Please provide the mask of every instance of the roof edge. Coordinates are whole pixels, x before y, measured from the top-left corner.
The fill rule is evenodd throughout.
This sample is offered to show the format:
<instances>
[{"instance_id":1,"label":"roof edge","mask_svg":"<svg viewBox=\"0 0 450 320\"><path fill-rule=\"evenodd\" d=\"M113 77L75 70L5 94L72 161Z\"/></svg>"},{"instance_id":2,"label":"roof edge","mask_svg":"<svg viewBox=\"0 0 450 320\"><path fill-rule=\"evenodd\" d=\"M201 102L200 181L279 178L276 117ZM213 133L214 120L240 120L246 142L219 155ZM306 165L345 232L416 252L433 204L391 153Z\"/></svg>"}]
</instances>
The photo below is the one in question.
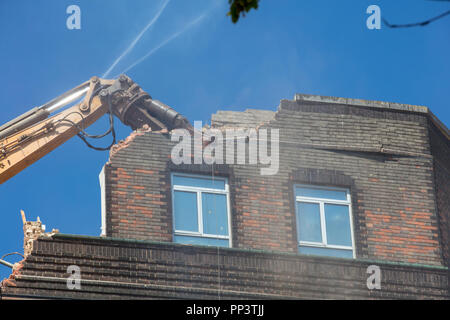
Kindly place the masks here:
<instances>
[{"instance_id":1,"label":"roof edge","mask_svg":"<svg viewBox=\"0 0 450 320\"><path fill-rule=\"evenodd\" d=\"M409 112L422 113L427 114L429 118L444 135L448 139L450 139L450 133L446 125L435 116L428 107L424 106L397 103L380 101L349 98L304 94L296 93L293 100L300 103L305 102L311 102L331 104L342 104L359 107L379 108L396 111Z\"/></svg>"},{"instance_id":2,"label":"roof edge","mask_svg":"<svg viewBox=\"0 0 450 320\"><path fill-rule=\"evenodd\" d=\"M436 270L447 271L450 269L446 266L434 265L430 265L414 263L399 262L383 260L378 260L362 258L354 259L308 255L290 252L281 252L268 250L241 248L226 248L224 247L219 250L241 253L270 254L274 254L279 256L294 257L300 256L315 259L326 259L330 261L345 263L352 263L357 262L370 264L375 263L386 266L410 267L417 268L433 269ZM215 247L199 245L192 246L171 242L163 242L151 240L142 240L127 238L120 238L100 236L79 235L58 233L51 236L51 238L56 240L93 241L93 242L98 241L106 243L109 242L121 243L125 244L162 245L173 247L186 248L192 247L193 248L200 248L216 250ZM43 240L50 240L46 236Z\"/></svg>"}]
</instances>

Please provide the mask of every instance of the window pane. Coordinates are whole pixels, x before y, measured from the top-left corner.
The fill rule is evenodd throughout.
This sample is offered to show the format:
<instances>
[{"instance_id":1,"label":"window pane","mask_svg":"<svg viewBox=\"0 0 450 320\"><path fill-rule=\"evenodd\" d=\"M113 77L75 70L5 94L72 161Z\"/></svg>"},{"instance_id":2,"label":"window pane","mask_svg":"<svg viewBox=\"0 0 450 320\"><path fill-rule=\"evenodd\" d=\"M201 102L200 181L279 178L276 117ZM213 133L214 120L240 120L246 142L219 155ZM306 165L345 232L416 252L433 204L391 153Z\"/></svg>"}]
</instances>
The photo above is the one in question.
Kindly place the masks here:
<instances>
[{"instance_id":1,"label":"window pane","mask_svg":"<svg viewBox=\"0 0 450 320\"><path fill-rule=\"evenodd\" d=\"M303 246L299 246L299 252L303 254L318 255L323 256L338 257L349 258L353 258L353 254L352 250L330 249L332 248L322 248Z\"/></svg>"},{"instance_id":2,"label":"window pane","mask_svg":"<svg viewBox=\"0 0 450 320\"><path fill-rule=\"evenodd\" d=\"M345 205L324 204L325 214L327 240L327 244L338 245L352 246L351 235L350 223L349 216L349 207Z\"/></svg>"},{"instance_id":3,"label":"window pane","mask_svg":"<svg viewBox=\"0 0 450 320\"><path fill-rule=\"evenodd\" d=\"M179 243L195 245L203 245L214 246L225 247L229 247L229 240L227 239L222 239L208 238L202 237L188 236L174 235L174 242Z\"/></svg>"},{"instance_id":4,"label":"window pane","mask_svg":"<svg viewBox=\"0 0 450 320\"><path fill-rule=\"evenodd\" d=\"M227 208L227 204L226 195L220 194L202 193L202 199L203 221L203 233L207 234L222 235L228 235L228 227Z\"/></svg>"},{"instance_id":5,"label":"window pane","mask_svg":"<svg viewBox=\"0 0 450 320\"><path fill-rule=\"evenodd\" d=\"M340 200L347 200L347 196L346 191L328 189L314 188L300 187L296 187L296 196L299 196L315 198L327 199Z\"/></svg>"},{"instance_id":6,"label":"window pane","mask_svg":"<svg viewBox=\"0 0 450 320\"><path fill-rule=\"evenodd\" d=\"M194 187L210 188L217 189L225 190L225 180L221 179L204 178L190 177L185 176L173 175L173 185L189 186Z\"/></svg>"},{"instance_id":7,"label":"window pane","mask_svg":"<svg viewBox=\"0 0 450 320\"><path fill-rule=\"evenodd\" d=\"M174 211L175 229L178 230L198 232L198 221L197 198L197 193L191 192L178 191L174 191Z\"/></svg>"},{"instance_id":8,"label":"window pane","mask_svg":"<svg viewBox=\"0 0 450 320\"><path fill-rule=\"evenodd\" d=\"M297 202L297 228L299 235L299 239L302 241L318 242L322 242L321 228L320 217L320 209L319 204L313 203Z\"/></svg>"}]
</instances>

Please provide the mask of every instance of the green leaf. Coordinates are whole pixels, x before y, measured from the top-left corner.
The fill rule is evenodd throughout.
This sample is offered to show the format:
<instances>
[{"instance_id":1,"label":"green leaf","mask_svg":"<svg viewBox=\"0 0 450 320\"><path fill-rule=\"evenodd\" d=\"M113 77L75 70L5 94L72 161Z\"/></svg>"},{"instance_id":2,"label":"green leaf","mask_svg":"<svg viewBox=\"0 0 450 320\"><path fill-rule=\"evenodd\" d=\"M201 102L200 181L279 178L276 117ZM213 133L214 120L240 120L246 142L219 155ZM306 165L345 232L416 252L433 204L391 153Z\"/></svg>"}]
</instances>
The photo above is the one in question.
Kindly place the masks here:
<instances>
[{"instance_id":1,"label":"green leaf","mask_svg":"<svg viewBox=\"0 0 450 320\"><path fill-rule=\"evenodd\" d=\"M259 0L229 0L230 7L230 11L226 15L231 16L232 22L235 23L238 21L241 15L241 13L244 18L247 11L248 12L252 9L256 9L258 8Z\"/></svg>"}]
</instances>

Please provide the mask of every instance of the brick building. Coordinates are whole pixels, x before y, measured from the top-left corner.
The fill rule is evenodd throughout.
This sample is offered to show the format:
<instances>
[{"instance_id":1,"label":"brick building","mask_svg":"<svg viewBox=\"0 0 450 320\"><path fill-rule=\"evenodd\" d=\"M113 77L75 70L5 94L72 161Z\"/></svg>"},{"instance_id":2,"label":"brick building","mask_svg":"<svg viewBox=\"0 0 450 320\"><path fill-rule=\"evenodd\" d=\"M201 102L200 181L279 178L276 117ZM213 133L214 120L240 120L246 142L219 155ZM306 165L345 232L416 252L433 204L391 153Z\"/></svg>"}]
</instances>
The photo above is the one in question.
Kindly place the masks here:
<instances>
[{"instance_id":1,"label":"brick building","mask_svg":"<svg viewBox=\"0 0 450 320\"><path fill-rule=\"evenodd\" d=\"M1 284L2 298L277 298L330 298L334 299L401 298L449 299L449 274L450 150L449 131L426 107L380 102L296 94L294 100L282 100L277 111L247 110L243 112L219 111L211 117L211 127L220 131L226 141L232 141L235 152L222 163L211 163L207 157L195 162L195 138L188 143L190 152L182 154L193 162L175 164L173 150L180 143L172 140L174 132L136 131L112 149L109 160L101 172L102 235L98 237L51 234L34 240L31 253L18 265L11 276ZM255 131L258 143L264 140L271 156L278 161L275 174L263 175L261 169L268 168L268 162L261 162L261 144L256 154L252 144ZM68 289L67 266L79 266L81 278L79 289ZM380 269L381 289L369 289L367 268L373 264ZM235 141L226 131L240 128ZM276 128L279 135L277 147L272 143ZM268 136L258 135L266 129ZM216 155L221 145L216 143ZM228 156L230 150L221 150Z\"/></svg>"}]
</instances>

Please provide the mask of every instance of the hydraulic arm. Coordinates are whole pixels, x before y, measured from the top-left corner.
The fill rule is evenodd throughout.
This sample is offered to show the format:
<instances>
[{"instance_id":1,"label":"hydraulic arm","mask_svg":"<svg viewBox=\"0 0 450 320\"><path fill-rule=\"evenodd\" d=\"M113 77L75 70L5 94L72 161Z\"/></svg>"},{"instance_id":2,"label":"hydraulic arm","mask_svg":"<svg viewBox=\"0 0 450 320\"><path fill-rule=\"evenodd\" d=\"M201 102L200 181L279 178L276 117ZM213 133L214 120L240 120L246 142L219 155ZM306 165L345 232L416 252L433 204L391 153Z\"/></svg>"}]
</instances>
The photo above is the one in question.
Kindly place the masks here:
<instances>
[{"instance_id":1,"label":"hydraulic arm","mask_svg":"<svg viewBox=\"0 0 450 320\"><path fill-rule=\"evenodd\" d=\"M40 107L36 107L0 127L0 184L6 181L75 135L78 135L89 145L85 137L100 138L112 132L115 144L115 135L113 123L113 115L119 118L124 124L129 126L134 130L146 124L154 131L166 129L171 130L177 128L193 129L187 119L171 108L161 102L154 100L127 76L121 75L117 80L107 80L94 77L89 81L82 84ZM93 136L87 134L84 130L106 113L109 113L110 121L110 128L105 134ZM67 105L84 97L83 101L53 115L57 111ZM107 150L108 148L95 148L101 150Z\"/></svg>"}]
</instances>

